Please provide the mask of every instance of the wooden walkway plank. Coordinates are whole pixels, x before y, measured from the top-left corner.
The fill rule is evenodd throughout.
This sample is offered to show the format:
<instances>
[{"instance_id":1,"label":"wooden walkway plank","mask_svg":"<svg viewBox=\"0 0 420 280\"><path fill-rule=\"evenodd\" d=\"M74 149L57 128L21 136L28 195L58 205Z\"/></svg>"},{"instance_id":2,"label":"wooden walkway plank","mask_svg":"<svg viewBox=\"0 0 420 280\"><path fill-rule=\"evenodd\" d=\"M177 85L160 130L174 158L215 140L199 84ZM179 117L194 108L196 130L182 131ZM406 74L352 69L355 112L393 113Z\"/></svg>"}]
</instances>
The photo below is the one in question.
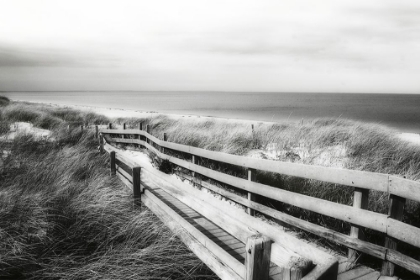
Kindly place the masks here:
<instances>
[{"instance_id":1,"label":"wooden walkway plank","mask_svg":"<svg viewBox=\"0 0 420 280\"><path fill-rule=\"evenodd\" d=\"M242 280L240 276L231 268L221 262L219 258L214 255L217 253L212 253L209 248L206 247L200 242L192 236L182 229L181 225L171 218L168 212L164 211L160 205L158 205L146 194L141 197L143 203L155 214L163 221L165 225L169 227L173 232L177 233L177 235L194 253L198 257L209 267L222 279L231 280L229 279Z\"/></svg>"},{"instance_id":2,"label":"wooden walkway plank","mask_svg":"<svg viewBox=\"0 0 420 280\"><path fill-rule=\"evenodd\" d=\"M159 217L162 219L163 214L172 218L173 223L175 223L183 228L209 250L215 254L225 265L229 267L241 277L244 278L245 270L243 264L238 261L217 245L198 230L196 229L184 219L175 212L170 206L165 204L166 203L162 201L151 191L147 190L143 196L142 194L142 200L149 208L154 206L153 204L157 205L159 209L154 209L156 210L152 212L156 212L160 213ZM166 216L165 219L169 219ZM179 229L177 232L179 235ZM230 279L229 277L224 279Z\"/></svg>"},{"instance_id":3,"label":"wooden walkway plank","mask_svg":"<svg viewBox=\"0 0 420 280\"><path fill-rule=\"evenodd\" d=\"M346 257L345 260L343 257L343 260L339 262L338 270L338 274L340 274L350 270L357 265L357 264L353 262L349 262Z\"/></svg>"},{"instance_id":4,"label":"wooden walkway plank","mask_svg":"<svg viewBox=\"0 0 420 280\"><path fill-rule=\"evenodd\" d=\"M380 272L378 271L374 271L370 273L360 277L355 280L378 280L380 276Z\"/></svg>"},{"instance_id":5,"label":"wooden walkway plank","mask_svg":"<svg viewBox=\"0 0 420 280\"><path fill-rule=\"evenodd\" d=\"M201 232L227 253L244 265L246 253L245 244L227 232L217 225L190 208L185 204L172 196L161 189L155 189L154 192L156 196L167 204L170 208L188 221L193 226ZM279 267L272 263L270 270L270 280L276 280L299 279L302 277L292 274L298 271L294 271L289 267ZM197 217L190 217L193 215L197 215Z\"/></svg>"},{"instance_id":6,"label":"wooden walkway plank","mask_svg":"<svg viewBox=\"0 0 420 280\"><path fill-rule=\"evenodd\" d=\"M363 276L376 271L373 270L373 269L362 266L360 266L356 268L345 272L340 274L339 273L337 280L349 280L358 279Z\"/></svg>"}]
</instances>

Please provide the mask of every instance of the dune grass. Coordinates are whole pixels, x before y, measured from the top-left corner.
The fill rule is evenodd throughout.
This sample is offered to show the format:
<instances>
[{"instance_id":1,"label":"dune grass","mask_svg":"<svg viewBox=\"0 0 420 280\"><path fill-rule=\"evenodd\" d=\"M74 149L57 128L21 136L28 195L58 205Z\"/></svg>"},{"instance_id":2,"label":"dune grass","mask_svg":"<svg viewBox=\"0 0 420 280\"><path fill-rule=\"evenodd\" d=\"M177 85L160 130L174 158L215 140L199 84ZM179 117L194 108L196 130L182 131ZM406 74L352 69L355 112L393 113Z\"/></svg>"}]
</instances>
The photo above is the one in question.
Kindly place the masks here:
<instances>
[{"instance_id":1,"label":"dune grass","mask_svg":"<svg viewBox=\"0 0 420 280\"><path fill-rule=\"evenodd\" d=\"M104 124L109 122L108 118L102 115L96 114L92 112L88 112L67 108L55 107L41 104L22 102L12 102L8 105L2 108L0 120L12 122L31 122L34 126L45 129L53 129L57 128L61 125L74 124L83 124L87 123L91 124Z\"/></svg>"},{"instance_id":2,"label":"dune grass","mask_svg":"<svg viewBox=\"0 0 420 280\"><path fill-rule=\"evenodd\" d=\"M14 139L12 143L0 143L0 151L11 149L11 153L4 161L4 169L0 171L0 279L218 279L215 275L192 253L146 208L135 206L130 192L117 178L109 176L109 159L107 155L98 153L96 140L92 131L76 129L68 131L66 126L53 126L53 135L55 142L36 139L29 135L21 135ZM0 109L3 116L10 120L23 120L24 114L10 113L20 108L32 113L33 119L24 119L38 124L39 114L53 118L50 113L57 112L56 108L48 108L40 112L36 109L31 110L30 105L10 104L11 109L7 107ZM95 120L96 116L69 110L62 113L58 109L60 122L64 122L63 118L83 119L90 118Z\"/></svg>"},{"instance_id":3,"label":"dune grass","mask_svg":"<svg viewBox=\"0 0 420 280\"><path fill-rule=\"evenodd\" d=\"M129 126L136 127L139 122L149 126L151 133L162 140L164 131L169 141L211 150L246 156L256 150L266 150L270 143L278 143L286 153L294 151L299 145L303 145L307 151L309 155L299 159L284 158L279 160L292 161L307 164L314 164L326 166L334 166L335 161L340 161L342 168L382 173L393 174L413 180L420 180L420 146L416 144L410 144L398 138L396 131L378 124L361 122L343 119L321 119L311 120L295 123L256 123L252 131L251 124L238 121L228 121L221 119L182 118L176 119L162 115L151 118L143 119L121 119L117 120L121 125L124 121ZM257 172L257 181L269 185L323 199L348 205L352 205L354 188L350 187L264 172ZM262 197L262 202L292 215L338 231L348 234L350 230L350 224L331 218ZM389 204L388 197L385 193L371 191L369 197L369 210L381 213L388 213ZM246 179L246 170L242 168L207 160L201 160L200 164ZM420 203L408 200L404 214L404 222L420 227ZM364 231L369 241L381 245L385 244L383 235L366 229ZM342 155L325 161L319 161L320 155L324 154L329 155L330 151L335 149L342 150ZM407 253L413 253L414 258L418 252L411 247L403 251ZM346 248L333 246L337 250L342 250L345 254ZM178 156L190 158L186 155L178 154Z\"/></svg>"},{"instance_id":4,"label":"dune grass","mask_svg":"<svg viewBox=\"0 0 420 280\"><path fill-rule=\"evenodd\" d=\"M10 102L10 101L7 97L1 96L0 97L0 107L5 106L7 106Z\"/></svg>"},{"instance_id":5,"label":"dune grass","mask_svg":"<svg viewBox=\"0 0 420 280\"><path fill-rule=\"evenodd\" d=\"M145 209L134 209L129 196L119 182L107 176L107 160L95 152L96 144L90 134L75 130L69 134L63 127L66 122L108 123L109 119L93 114L37 104L12 102L1 109L0 121L7 122L26 120L54 131L55 146L23 137L13 143L13 160L7 172L1 178L0 201L0 236L1 248L8 248L7 257L0 260L0 277L3 269L10 275L19 275L23 278L64 278L68 279L91 278L133 278L138 275L145 275L144 279L188 279L215 277L197 260ZM321 119L295 123L257 123L252 131L250 124L219 119L173 119L162 115L145 119L119 119L115 121L136 128L139 122L149 125L152 134L162 139L164 131L168 136L168 141L239 155L248 155L252 152L266 150L270 143L279 143L283 150L293 154L297 146L304 145L309 155L301 158L284 157L280 160L331 166L337 159L344 168L394 174L414 180L420 180L420 147L400 140L394 131L384 126L342 119ZM265 184L348 205L352 204L353 188L258 171L257 181ZM263 202L292 215L347 234L350 228L349 224L294 207L265 199ZM370 191L369 210L384 213L388 212L388 197L382 193ZM420 227L420 205L408 200L403 221ZM200 163L239 177L246 177L245 169L204 160ZM328 161L319 161L320 156L334 149L344 150L343 155ZM384 245L383 235L365 229L366 238L371 242ZM163 250L162 262L148 255L157 251ZM411 248L402 246L403 253L419 254ZM55 164L49 165L39 162L39 157ZM12 269L16 263L23 264L18 270ZM7 219L15 221L12 225L4 223ZM327 244L345 252L345 248ZM139 251L147 255L138 258ZM52 119L42 123L43 118Z\"/></svg>"}]
</instances>

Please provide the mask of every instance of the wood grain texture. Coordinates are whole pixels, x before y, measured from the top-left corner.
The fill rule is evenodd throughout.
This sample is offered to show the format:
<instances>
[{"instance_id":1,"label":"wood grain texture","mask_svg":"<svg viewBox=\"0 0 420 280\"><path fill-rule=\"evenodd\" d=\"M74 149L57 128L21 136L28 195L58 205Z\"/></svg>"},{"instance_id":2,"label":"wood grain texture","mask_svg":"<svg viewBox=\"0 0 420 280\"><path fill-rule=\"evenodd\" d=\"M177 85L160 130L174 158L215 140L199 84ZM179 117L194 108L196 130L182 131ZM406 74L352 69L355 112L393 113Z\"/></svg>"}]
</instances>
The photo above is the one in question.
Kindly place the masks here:
<instances>
[{"instance_id":1,"label":"wood grain texture","mask_svg":"<svg viewBox=\"0 0 420 280\"><path fill-rule=\"evenodd\" d=\"M116 171L120 173L122 175L131 183L133 182L132 175L131 175L128 173L122 168L117 164L116 167Z\"/></svg>"},{"instance_id":2,"label":"wood grain texture","mask_svg":"<svg viewBox=\"0 0 420 280\"><path fill-rule=\"evenodd\" d=\"M340 183L344 185L355 186L365 189L379 190L403 197L415 200L420 201L420 197L417 190L419 189L420 183L398 177L385 174L371 173L367 172L357 173L361 171L351 172L354 170L343 170L347 174L343 180L349 183ZM356 226L361 226L388 233L388 236L401 240L412 245L419 246L419 242L417 236L419 237L420 229L404 223L396 219L390 218L384 220L383 216L367 213L370 217L367 220L365 216L358 220L357 216L363 216L365 212L354 212L350 211L350 218L345 216L345 221L348 221ZM324 236L347 243L350 248L355 248L362 252L367 251L371 254L379 257L385 259L385 254L386 250L381 250L381 246L370 244L361 240L353 241L347 239L343 236L334 232L328 231L328 229L316 228L317 224L315 227L309 226L313 231L320 230ZM275 163L273 168L278 168L276 172L288 175L312 179L322 180L321 178L306 177L306 175L311 173L313 170L302 175L294 175L287 173L283 173L284 170L292 171L287 169L282 169ZM162 141L150 135L141 133L137 135L147 136L151 141L159 145L170 148L175 148L169 146L175 143L166 144ZM255 165L251 164L248 165L248 160L243 160L243 157L233 158L237 156L228 155L228 160L238 160L236 163L241 159L242 164L237 165L255 169ZM185 152L198 156L206 157L204 153L216 153L204 150L203 154L197 153L196 148L185 146ZM195 172L202 174L199 169L203 167L189 163L183 166ZM252 189L260 188L257 182L255 185L249 183L244 185L243 189L258 194L258 192L253 192ZM327 182L333 182L337 183L335 176L341 172L327 168L333 175L330 180L323 180ZM136 143L141 144L145 142L137 139L118 139L117 141L123 140L127 143ZM207 157L208 158L233 164L236 164L219 157L215 158ZM358 180L351 180L354 176L359 177L357 178L366 181L361 186ZM264 167L264 160L249 159L258 162L260 167ZM253 202L244 203L245 206L258 211L258 204L256 208L250 207ZM303 223L295 221L302 227L308 226ZM372 176L372 180L366 178L360 175ZM283 219L290 221L291 217L283 216ZM286 195L284 200L294 200ZM399 262L398 258L394 256L393 262ZM392 258L393 254L388 255L386 259ZM411 270L416 270L416 262ZM272 165L274 161L266 161ZM369 224L368 220L370 220L370 224L374 224L371 228ZM311 211L317 212L317 211L301 207ZM118 132L118 130L114 130L111 132ZM130 129L123 132L128 133ZM148 148L155 149L149 145ZM230 178L226 177L224 179L230 180ZM293 164L296 168L299 166ZM244 182L235 182L241 184ZM313 208L313 205L308 206ZM268 171L272 170L262 169ZM346 171L352 171L349 173ZM297 194L292 194L293 196ZM321 211L323 211L321 206ZM334 207L334 212L336 212ZM289 203L284 201L282 202Z\"/></svg>"},{"instance_id":3,"label":"wood grain texture","mask_svg":"<svg viewBox=\"0 0 420 280\"><path fill-rule=\"evenodd\" d=\"M246 245L246 252L245 263L246 271L245 280L268 280L269 276L270 261L271 249L271 240L264 236L259 234L248 237ZM299 278L295 280L300 280Z\"/></svg>"},{"instance_id":4,"label":"wood grain texture","mask_svg":"<svg viewBox=\"0 0 420 280\"><path fill-rule=\"evenodd\" d=\"M376 257L384 260L386 251L384 247L373 244L372 243L356 239L346 235L321 226L309 222L292 216L274 209L258 203L250 201L233 193L220 188L206 182L202 182L202 186L209 189L245 206L251 207L259 212L263 213L288 224L307 231L350 248Z\"/></svg>"},{"instance_id":5,"label":"wood grain texture","mask_svg":"<svg viewBox=\"0 0 420 280\"><path fill-rule=\"evenodd\" d=\"M353 198L353 207L360 209L367 209L368 205L368 202L369 190L357 188L355 188ZM350 233L350 237L363 240L364 238L362 231L363 230L356 226L352 226L351 229ZM358 251L351 248L348 251L348 258L350 262L356 262L356 261L359 257Z\"/></svg>"},{"instance_id":6,"label":"wood grain texture","mask_svg":"<svg viewBox=\"0 0 420 280\"><path fill-rule=\"evenodd\" d=\"M156 174L158 180L161 180L160 186L183 202L192 207L203 215L222 227L231 234L244 242L248 236L258 232L250 227L256 228L263 234L269 236L265 233L271 234L270 238L274 237L281 244L273 244L271 257L272 261L280 266L284 266L290 259L285 260L285 256L291 254L284 247L296 249L309 255L320 264L325 263L329 265L334 265L334 262L329 263L331 256L296 238L288 235L277 228L269 225L255 218L250 216L239 210L230 209L227 211L221 211L217 209L225 209L227 205L215 199L212 199L207 195L195 189L190 186L178 181L173 185L164 183L166 176L170 181L170 175ZM318 274L322 274L321 269L328 270L328 268L318 264L314 269ZM152 173L161 173L153 169L147 169L146 172ZM252 220L243 219L243 215ZM229 217L226 213L235 217L236 218ZM188 187L188 193L184 190Z\"/></svg>"},{"instance_id":7,"label":"wood grain texture","mask_svg":"<svg viewBox=\"0 0 420 280\"><path fill-rule=\"evenodd\" d=\"M386 232L386 223L387 215L361 209L356 209L350 206L340 204L288 191L243 179L196 165L186 161L168 156L161 153L152 146L145 143L146 147L154 152L160 157L166 159L175 164L213 179L246 191L273 199L295 206L321 214L335 218L361 226L376 230L382 232Z\"/></svg>"},{"instance_id":8,"label":"wood grain texture","mask_svg":"<svg viewBox=\"0 0 420 280\"><path fill-rule=\"evenodd\" d=\"M132 170L132 180L133 196L136 201L138 201L138 204L140 204L141 191L140 187L141 183L141 168L139 167L134 167Z\"/></svg>"},{"instance_id":9,"label":"wood grain texture","mask_svg":"<svg viewBox=\"0 0 420 280\"><path fill-rule=\"evenodd\" d=\"M145 194L141 197L147 196L149 198L162 209L175 221L181 226L204 246L207 248L224 263L228 266L234 271L242 278L245 276L245 268L243 264L238 261L229 254L214 242L204 235L204 234L194 227L183 218L174 211L157 197L149 190L145 190Z\"/></svg>"},{"instance_id":10,"label":"wood grain texture","mask_svg":"<svg viewBox=\"0 0 420 280\"><path fill-rule=\"evenodd\" d=\"M407 225L398 221L402 220L403 216L405 202L405 198L399 197L394 195L390 195L389 200L390 205L389 208L389 215L390 219L388 221L387 236L385 239L385 247L391 249L396 250L397 246L397 242L391 237L398 238L399 240L403 240L409 243L420 243L419 236L413 235L415 233L412 226ZM394 276L395 265L388 261L384 261L382 264L381 274L385 276Z\"/></svg>"},{"instance_id":11,"label":"wood grain texture","mask_svg":"<svg viewBox=\"0 0 420 280\"><path fill-rule=\"evenodd\" d=\"M309 165L276 161L243 157L219 152L209 151L204 149L187 146L170 142L164 142L149 134L136 130L127 130L125 133L139 134L145 136L158 145L171 149L222 162L244 167L279 173L292 176L323 181L337 184L388 192L388 175L386 174L368 172L353 170L349 170L334 168ZM122 134L120 130L100 130L104 133L115 134Z\"/></svg>"},{"instance_id":12,"label":"wood grain texture","mask_svg":"<svg viewBox=\"0 0 420 280\"><path fill-rule=\"evenodd\" d=\"M170 211L164 207L162 208L155 200L151 199L151 193L146 191L141 199L144 204L155 214L164 222L164 224L170 228L172 232L176 233L176 234L190 250L223 280L243 280L243 277L239 276L233 269L228 266L218 257L213 253L205 246L183 228L179 222L172 218L177 215L170 215L166 210Z\"/></svg>"},{"instance_id":13,"label":"wood grain texture","mask_svg":"<svg viewBox=\"0 0 420 280\"><path fill-rule=\"evenodd\" d=\"M110 172L111 176L116 174L116 160L115 162L116 153L117 152L113 151L111 152L110 153Z\"/></svg>"},{"instance_id":14,"label":"wood grain texture","mask_svg":"<svg viewBox=\"0 0 420 280\"><path fill-rule=\"evenodd\" d=\"M251 181L256 181L256 170L254 169L249 169L247 170L248 180ZM252 201L256 201L256 196L254 193L250 192L248 192L248 200ZM247 210L248 214L252 216L256 215L255 214L255 212L253 208L248 207Z\"/></svg>"}]
</instances>

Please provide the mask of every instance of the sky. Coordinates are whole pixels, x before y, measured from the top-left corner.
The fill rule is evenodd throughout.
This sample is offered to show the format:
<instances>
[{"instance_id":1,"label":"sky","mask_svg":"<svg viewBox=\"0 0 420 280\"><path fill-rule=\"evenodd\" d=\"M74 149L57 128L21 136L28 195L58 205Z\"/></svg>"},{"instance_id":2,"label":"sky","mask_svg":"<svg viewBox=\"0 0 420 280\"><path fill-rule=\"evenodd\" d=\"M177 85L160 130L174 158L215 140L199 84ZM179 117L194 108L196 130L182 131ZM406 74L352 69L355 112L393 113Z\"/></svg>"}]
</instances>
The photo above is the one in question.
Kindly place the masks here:
<instances>
[{"instance_id":1,"label":"sky","mask_svg":"<svg viewBox=\"0 0 420 280\"><path fill-rule=\"evenodd\" d=\"M71 0L0 0L0 91L92 91L113 90L158 91L226 91L317 92L420 93L420 1L396 0L344 0L336 1L284 0L155 0L151 1L131 0Z\"/></svg>"}]
</instances>

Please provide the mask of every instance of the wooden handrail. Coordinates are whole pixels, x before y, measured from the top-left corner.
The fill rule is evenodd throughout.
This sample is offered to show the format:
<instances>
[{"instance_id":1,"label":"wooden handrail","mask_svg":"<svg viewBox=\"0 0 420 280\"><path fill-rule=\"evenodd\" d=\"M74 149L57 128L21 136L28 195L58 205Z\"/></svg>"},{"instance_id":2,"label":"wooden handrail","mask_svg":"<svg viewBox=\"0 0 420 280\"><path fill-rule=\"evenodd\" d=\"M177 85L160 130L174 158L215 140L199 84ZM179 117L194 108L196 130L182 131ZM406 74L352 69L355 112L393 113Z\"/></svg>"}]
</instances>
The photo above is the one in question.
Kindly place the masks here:
<instances>
[{"instance_id":1,"label":"wooden handrail","mask_svg":"<svg viewBox=\"0 0 420 280\"><path fill-rule=\"evenodd\" d=\"M271 172L308 179L312 179L330 183L367 189L384 192L420 202L420 182L410 180L387 174L363 171L310 165L253 158L212 151L175 143L160 140L144 131L131 129L122 130L118 129L106 130L101 130L102 133L111 134L129 134L145 136L153 142L160 146L170 149L217 161L248 168ZM139 139L125 139L119 143L129 143L142 144Z\"/></svg>"},{"instance_id":2,"label":"wooden handrail","mask_svg":"<svg viewBox=\"0 0 420 280\"><path fill-rule=\"evenodd\" d=\"M414 181L388 174L351 170L284 162L244 157L163 141L142 130L131 130L107 129L100 132L106 134L126 134L144 136L147 140L111 138L119 143L134 144L142 145L157 154L160 158L168 160L177 165L215 180L244 190L250 193L257 194L308 210L348 222L354 225L365 227L381 232L393 238L420 248L420 229L411 225L402 222L387 215L366 210L366 204L362 207L354 207L304 195L269 186L223 173L177 158L169 156L154 147L153 143L161 147L201 157L250 169L255 169L308 179L313 179L336 184L356 187L360 189L378 191L420 202L420 182ZM354 238L288 215L255 202L224 192L225 196L252 209L263 213L328 239L333 240L348 247L396 264L420 275L420 262L396 251L396 247L387 248ZM202 181L204 187L211 185Z\"/></svg>"}]
</instances>

